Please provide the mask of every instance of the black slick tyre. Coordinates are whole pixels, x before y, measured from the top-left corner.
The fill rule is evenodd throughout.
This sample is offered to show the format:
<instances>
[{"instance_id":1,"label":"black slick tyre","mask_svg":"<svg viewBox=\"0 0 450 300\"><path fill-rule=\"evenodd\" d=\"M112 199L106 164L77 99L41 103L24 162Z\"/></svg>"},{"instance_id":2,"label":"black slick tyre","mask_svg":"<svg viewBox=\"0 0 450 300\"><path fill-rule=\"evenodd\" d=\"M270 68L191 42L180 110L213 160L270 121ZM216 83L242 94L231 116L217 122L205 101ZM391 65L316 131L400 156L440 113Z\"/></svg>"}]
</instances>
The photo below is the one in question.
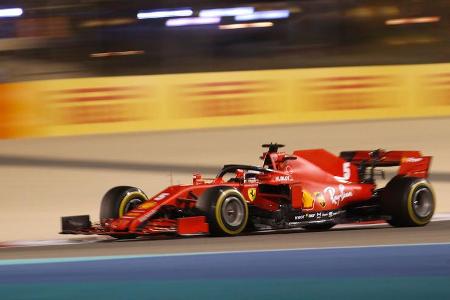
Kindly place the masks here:
<instances>
[{"instance_id":1,"label":"black slick tyre","mask_svg":"<svg viewBox=\"0 0 450 300\"><path fill-rule=\"evenodd\" d=\"M381 207L384 213L392 217L388 222L390 225L398 227L415 226L423 226L429 223L434 213L435 207L435 196L431 184L425 179L412 177L396 176L385 187L381 200Z\"/></svg>"},{"instance_id":2,"label":"black slick tyre","mask_svg":"<svg viewBox=\"0 0 450 300\"><path fill-rule=\"evenodd\" d=\"M100 213L100 220L102 224L105 219L116 219L121 217L131 210L137 207L141 204L148 199L144 192L138 188L129 186L118 186L109 190L103 197L101 202ZM118 239L133 238L137 236L133 234L119 234L115 235L110 235Z\"/></svg>"},{"instance_id":3,"label":"black slick tyre","mask_svg":"<svg viewBox=\"0 0 450 300\"><path fill-rule=\"evenodd\" d=\"M214 236L232 236L237 235L243 231L246 227L249 213L247 204L244 198L239 191L231 187L221 186L208 189L201 195L197 201L196 206L199 210L205 214L209 227L210 234Z\"/></svg>"}]
</instances>

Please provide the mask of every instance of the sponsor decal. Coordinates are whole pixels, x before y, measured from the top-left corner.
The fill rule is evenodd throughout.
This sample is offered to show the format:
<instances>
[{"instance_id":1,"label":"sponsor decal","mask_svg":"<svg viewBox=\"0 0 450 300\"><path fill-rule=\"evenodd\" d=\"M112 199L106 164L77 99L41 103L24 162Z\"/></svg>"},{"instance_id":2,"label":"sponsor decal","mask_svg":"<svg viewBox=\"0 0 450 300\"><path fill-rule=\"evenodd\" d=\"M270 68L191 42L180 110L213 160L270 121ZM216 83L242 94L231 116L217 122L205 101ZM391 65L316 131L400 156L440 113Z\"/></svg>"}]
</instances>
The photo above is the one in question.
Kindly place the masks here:
<instances>
[{"instance_id":1,"label":"sponsor decal","mask_svg":"<svg viewBox=\"0 0 450 300\"><path fill-rule=\"evenodd\" d=\"M353 196L352 190L347 192L345 190L345 186L341 183L338 187L338 191L333 187L327 187L324 189L324 193L329 195L332 204L337 205L344 200L349 197Z\"/></svg>"},{"instance_id":2,"label":"sponsor decal","mask_svg":"<svg viewBox=\"0 0 450 300\"><path fill-rule=\"evenodd\" d=\"M319 203L322 207L325 207L326 205L326 201L324 196L323 193L319 192L315 192L314 195L314 200Z\"/></svg>"},{"instance_id":3,"label":"sponsor decal","mask_svg":"<svg viewBox=\"0 0 450 300\"><path fill-rule=\"evenodd\" d=\"M179 94L177 98L183 99L179 101L180 106L177 112L178 117L184 118L201 117L209 117L253 115L269 112L271 97L259 97L260 105L255 106L254 101L255 93L267 95L274 89L273 83L266 80L259 81L255 80L231 80L227 79L222 81L206 81L183 85L177 88Z\"/></svg>"},{"instance_id":4,"label":"sponsor decal","mask_svg":"<svg viewBox=\"0 0 450 300\"><path fill-rule=\"evenodd\" d=\"M149 209L157 205L157 203L153 201L149 201L145 202L138 207L141 209Z\"/></svg>"},{"instance_id":5,"label":"sponsor decal","mask_svg":"<svg viewBox=\"0 0 450 300\"><path fill-rule=\"evenodd\" d=\"M287 175L285 176L277 176L275 177L275 181L289 181L291 180L291 176Z\"/></svg>"},{"instance_id":6,"label":"sponsor decal","mask_svg":"<svg viewBox=\"0 0 450 300\"><path fill-rule=\"evenodd\" d=\"M252 201L254 201L256 197L256 188L249 188L247 192L249 200Z\"/></svg>"},{"instance_id":7,"label":"sponsor decal","mask_svg":"<svg viewBox=\"0 0 450 300\"><path fill-rule=\"evenodd\" d=\"M158 201L160 201L164 199L171 194L167 193L162 193L160 194L154 198L153 199L153 200Z\"/></svg>"},{"instance_id":8,"label":"sponsor decal","mask_svg":"<svg viewBox=\"0 0 450 300\"><path fill-rule=\"evenodd\" d=\"M335 180L342 183L347 183L351 177L351 163L347 162L343 163L343 175L342 177L338 176L334 176Z\"/></svg>"},{"instance_id":9,"label":"sponsor decal","mask_svg":"<svg viewBox=\"0 0 450 300\"><path fill-rule=\"evenodd\" d=\"M409 157L408 158L404 158L403 157L402 162L412 163L416 163L422 161L423 158L419 158Z\"/></svg>"},{"instance_id":10,"label":"sponsor decal","mask_svg":"<svg viewBox=\"0 0 450 300\"><path fill-rule=\"evenodd\" d=\"M303 196L302 201L304 210L305 209L309 209L313 208L314 204L314 199L310 193L306 191L303 191Z\"/></svg>"},{"instance_id":11,"label":"sponsor decal","mask_svg":"<svg viewBox=\"0 0 450 300\"><path fill-rule=\"evenodd\" d=\"M140 213L138 212L128 212L124 217L124 218L131 217L136 217L140 215Z\"/></svg>"},{"instance_id":12,"label":"sponsor decal","mask_svg":"<svg viewBox=\"0 0 450 300\"><path fill-rule=\"evenodd\" d=\"M49 107L57 117L58 125L91 124L98 123L108 123L134 121L146 117L139 111L139 104L137 99L141 99L142 95L139 86L99 86L97 87L78 87L55 90L47 94L54 100L49 103Z\"/></svg>"},{"instance_id":13,"label":"sponsor decal","mask_svg":"<svg viewBox=\"0 0 450 300\"><path fill-rule=\"evenodd\" d=\"M334 210L336 211L326 211L311 213L302 214L294 216L294 220L297 221L308 221L321 220L332 219L339 215L342 211L338 211Z\"/></svg>"},{"instance_id":14,"label":"sponsor decal","mask_svg":"<svg viewBox=\"0 0 450 300\"><path fill-rule=\"evenodd\" d=\"M304 220L306 216L307 215L297 215L296 217L295 215L295 220L298 221Z\"/></svg>"}]
</instances>

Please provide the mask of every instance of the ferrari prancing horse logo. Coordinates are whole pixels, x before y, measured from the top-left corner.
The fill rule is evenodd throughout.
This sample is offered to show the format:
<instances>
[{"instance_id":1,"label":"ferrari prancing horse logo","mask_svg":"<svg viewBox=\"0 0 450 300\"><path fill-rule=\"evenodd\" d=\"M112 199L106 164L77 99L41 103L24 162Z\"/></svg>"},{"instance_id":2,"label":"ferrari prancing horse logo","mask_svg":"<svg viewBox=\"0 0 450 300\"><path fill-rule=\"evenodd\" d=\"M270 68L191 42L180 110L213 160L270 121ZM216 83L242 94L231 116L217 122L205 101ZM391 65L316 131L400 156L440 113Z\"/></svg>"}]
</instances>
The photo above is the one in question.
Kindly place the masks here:
<instances>
[{"instance_id":1,"label":"ferrari prancing horse logo","mask_svg":"<svg viewBox=\"0 0 450 300\"><path fill-rule=\"evenodd\" d=\"M314 199L323 207L327 206L326 205L326 201L324 196L321 192L317 192L315 193L314 194Z\"/></svg>"},{"instance_id":2,"label":"ferrari prancing horse logo","mask_svg":"<svg viewBox=\"0 0 450 300\"><path fill-rule=\"evenodd\" d=\"M248 196L250 201L254 201L256 197L256 188L249 188L248 191Z\"/></svg>"}]
</instances>

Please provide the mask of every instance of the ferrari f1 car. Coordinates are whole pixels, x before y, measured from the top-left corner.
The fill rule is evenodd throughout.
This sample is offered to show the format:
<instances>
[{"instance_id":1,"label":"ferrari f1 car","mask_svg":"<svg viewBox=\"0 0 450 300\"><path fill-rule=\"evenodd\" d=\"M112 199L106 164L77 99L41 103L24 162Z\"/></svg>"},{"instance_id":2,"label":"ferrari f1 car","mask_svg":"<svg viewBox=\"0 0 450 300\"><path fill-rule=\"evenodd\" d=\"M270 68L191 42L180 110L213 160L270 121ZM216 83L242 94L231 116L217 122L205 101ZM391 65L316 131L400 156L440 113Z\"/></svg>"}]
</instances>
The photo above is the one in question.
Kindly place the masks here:
<instances>
[{"instance_id":1,"label":"ferrari f1 car","mask_svg":"<svg viewBox=\"0 0 450 300\"><path fill-rule=\"evenodd\" d=\"M273 230L295 228L303 228L309 230L327 230L339 223L384 220L393 226L423 226L430 222L435 208L435 197L431 186L427 179L431 158L416 151L345 151L336 156L322 149L294 151L291 155L278 150L284 145L270 143L262 146L268 149L261 157L263 166L231 164L225 165L216 177L208 179L194 173L192 184L170 186L152 197L148 197L141 189L128 186L114 187L105 194L101 202L99 223L92 224L88 215L62 217L62 234L96 234L122 238L171 233L181 235L205 234L234 236L246 231ZM383 167L397 167L396 175L383 187L378 187L374 178L384 175Z\"/></svg>"}]
</instances>

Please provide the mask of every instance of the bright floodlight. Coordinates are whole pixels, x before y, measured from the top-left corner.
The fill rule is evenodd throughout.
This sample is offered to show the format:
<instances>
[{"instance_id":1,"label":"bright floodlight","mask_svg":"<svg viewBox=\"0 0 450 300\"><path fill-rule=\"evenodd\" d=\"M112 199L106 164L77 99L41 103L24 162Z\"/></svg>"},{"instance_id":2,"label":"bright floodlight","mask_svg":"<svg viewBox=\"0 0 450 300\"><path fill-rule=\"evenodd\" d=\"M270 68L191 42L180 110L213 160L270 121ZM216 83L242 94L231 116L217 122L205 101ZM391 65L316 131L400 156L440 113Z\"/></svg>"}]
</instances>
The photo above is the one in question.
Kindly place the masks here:
<instances>
[{"instance_id":1,"label":"bright floodlight","mask_svg":"<svg viewBox=\"0 0 450 300\"><path fill-rule=\"evenodd\" d=\"M200 17L225 17L230 16L247 15L251 14L255 11L253 7L235 7L233 8L229 8L211 9L201 10L199 14Z\"/></svg>"},{"instance_id":2,"label":"bright floodlight","mask_svg":"<svg viewBox=\"0 0 450 300\"><path fill-rule=\"evenodd\" d=\"M185 8L187 9L166 10L145 11L141 11L137 14L137 18L140 19L152 19L160 18L181 17L188 17L192 15L193 13L192 9L189 9Z\"/></svg>"},{"instance_id":3,"label":"bright floodlight","mask_svg":"<svg viewBox=\"0 0 450 300\"><path fill-rule=\"evenodd\" d=\"M220 24L219 29L223 30L240 29L249 28L253 28L272 27L274 24L271 22L257 22L255 23L249 23L231 24L221 25Z\"/></svg>"},{"instance_id":4,"label":"bright floodlight","mask_svg":"<svg viewBox=\"0 0 450 300\"><path fill-rule=\"evenodd\" d=\"M290 14L289 10L274 10L270 11L263 11L255 12L251 14L241 15L236 16L235 19L237 21L245 21L264 20L281 19L288 18Z\"/></svg>"},{"instance_id":5,"label":"bright floodlight","mask_svg":"<svg viewBox=\"0 0 450 300\"><path fill-rule=\"evenodd\" d=\"M430 23L439 22L441 17L437 16L428 16L426 17L407 18L393 19L387 20L385 21L385 25L398 25L411 24Z\"/></svg>"},{"instance_id":6,"label":"bright floodlight","mask_svg":"<svg viewBox=\"0 0 450 300\"><path fill-rule=\"evenodd\" d=\"M192 18L182 18L170 19L166 21L166 26L169 27L185 26L194 25L198 25L215 24L220 23L221 19L222 18L216 17L204 17L206 18L200 17L194 17Z\"/></svg>"},{"instance_id":7,"label":"bright floodlight","mask_svg":"<svg viewBox=\"0 0 450 300\"><path fill-rule=\"evenodd\" d=\"M23 14L23 10L20 8L9 8L7 9L0 9L0 18L5 17L3 18L10 17L18 17L22 15Z\"/></svg>"}]
</instances>

